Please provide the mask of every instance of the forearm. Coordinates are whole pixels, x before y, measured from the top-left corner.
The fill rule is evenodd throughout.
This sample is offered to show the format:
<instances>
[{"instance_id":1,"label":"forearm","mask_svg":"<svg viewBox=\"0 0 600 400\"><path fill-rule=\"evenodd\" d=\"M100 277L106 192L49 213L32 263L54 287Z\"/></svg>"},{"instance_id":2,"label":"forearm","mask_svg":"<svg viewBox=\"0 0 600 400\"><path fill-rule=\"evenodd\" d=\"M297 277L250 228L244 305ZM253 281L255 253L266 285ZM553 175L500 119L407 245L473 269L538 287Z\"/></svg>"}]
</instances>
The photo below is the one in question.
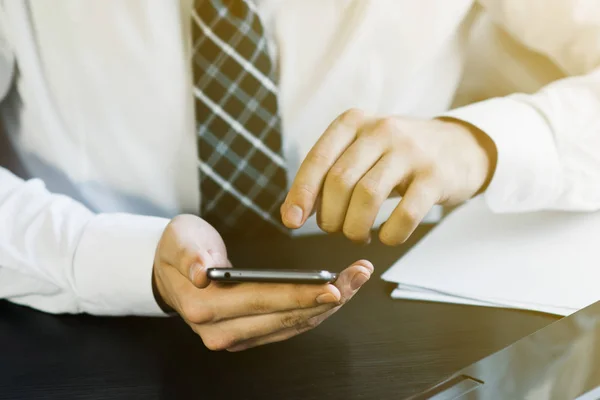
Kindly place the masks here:
<instances>
[{"instance_id":1,"label":"forearm","mask_svg":"<svg viewBox=\"0 0 600 400\"><path fill-rule=\"evenodd\" d=\"M471 123L490 136L498 150L497 168L486 192L486 199L491 208L498 212L522 212L555 209L563 210L588 211L600 209L600 131L600 69L586 75L564 79L553 83L532 95L517 94L505 98L493 99L451 111L448 115Z\"/></svg>"},{"instance_id":2,"label":"forearm","mask_svg":"<svg viewBox=\"0 0 600 400\"><path fill-rule=\"evenodd\" d=\"M87 313L112 315L135 314L158 315L162 314L152 295L151 279L152 263L157 241L167 221L162 219L121 214L96 215L82 205L67 197L49 193L40 180L23 181L4 169L0 169L0 264L0 268L5 279L0 279L0 297L52 313Z\"/></svg>"}]
</instances>

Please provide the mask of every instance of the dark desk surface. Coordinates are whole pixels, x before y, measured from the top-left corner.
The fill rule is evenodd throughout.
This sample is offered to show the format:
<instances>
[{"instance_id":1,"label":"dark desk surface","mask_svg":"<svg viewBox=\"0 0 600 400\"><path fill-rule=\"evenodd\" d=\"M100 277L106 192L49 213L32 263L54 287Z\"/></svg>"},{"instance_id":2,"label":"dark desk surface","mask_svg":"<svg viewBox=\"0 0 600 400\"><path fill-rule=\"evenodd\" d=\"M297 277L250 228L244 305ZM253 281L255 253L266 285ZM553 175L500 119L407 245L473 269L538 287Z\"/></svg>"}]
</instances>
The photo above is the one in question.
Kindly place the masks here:
<instances>
[{"instance_id":1,"label":"dark desk surface","mask_svg":"<svg viewBox=\"0 0 600 400\"><path fill-rule=\"evenodd\" d=\"M210 352L185 324L175 318L100 318L88 316L52 316L0 301L0 399L177 399L400 399L423 389L461 368L554 321L553 317L525 312L421 302L391 300L389 287L375 275L359 295L329 320L315 330L288 341L240 353ZM269 267L324 267L337 270L359 258L367 258L373 261L380 274L407 248L386 248L376 241L368 247L355 246L340 237L309 237L285 242L246 243L230 247L234 264L241 265ZM414 239L424 234L422 229Z\"/></svg>"}]
</instances>

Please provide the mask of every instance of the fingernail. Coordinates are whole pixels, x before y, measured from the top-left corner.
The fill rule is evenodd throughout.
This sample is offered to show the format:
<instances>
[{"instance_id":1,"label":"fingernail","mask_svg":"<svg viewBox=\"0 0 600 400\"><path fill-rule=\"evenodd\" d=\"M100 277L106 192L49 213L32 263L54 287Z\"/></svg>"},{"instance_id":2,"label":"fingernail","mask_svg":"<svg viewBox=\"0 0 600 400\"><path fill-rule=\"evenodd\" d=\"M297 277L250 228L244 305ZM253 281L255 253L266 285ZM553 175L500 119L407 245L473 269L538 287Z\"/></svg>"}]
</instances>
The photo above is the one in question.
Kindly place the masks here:
<instances>
[{"instance_id":1,"label":"fingernail","mask_svg":"<svg viewBox=\"0 0 600 400\"><path fill-rule=\"evenodd\" d=\"M302 222L303 216L303 210L297 205L290 205L286 213L286 219L288 223L290 223L295 226L300 226Z\"/></svg>"},{"instance_id":2,"label":"fingernail","mask_svg":"<svg viewBox=\"0 0 600 400\"><path fill-rule=\"evenodd\" d=\"M369 272L369 274L372 274L374 271L374 267L370 261L365 260L361 260L354 264L361 267L366 268Z\"/></svg>"},{"instance_id":3,"label":"fingernail","mask_svg":"<svg viewBox=\"0 0 600 400\"><path fill-rule=\"evenodd\" d=\"M192 283L194 282L196 277L200 272L202 268L200 264L196 263L195 263L190 266L189 276L190 280Z\"/></svg>"},{"instance_id":4,"label":"fingernail","mask_svg":"<svg viewBox=\"0 0 600 400\"><path fill-rule=\"evenodd\" d=\"M356 290L358 289L368 281L370 277L365 274L361 272L358 272L353 278L351 282L351 286L352 290Z\"/></svg>"},{"instance_id":5,"label":"fingernail","mask_svg":"<svg viewBox=\"0 0 600 400\"><path fill-rule=\"evenodd\" d=\"M337 300L335 296L333 294L329 293L325 293L320 295L316 298L317 303L320 304L324 304L337 302Z\"/></svg>"}]
</instances>

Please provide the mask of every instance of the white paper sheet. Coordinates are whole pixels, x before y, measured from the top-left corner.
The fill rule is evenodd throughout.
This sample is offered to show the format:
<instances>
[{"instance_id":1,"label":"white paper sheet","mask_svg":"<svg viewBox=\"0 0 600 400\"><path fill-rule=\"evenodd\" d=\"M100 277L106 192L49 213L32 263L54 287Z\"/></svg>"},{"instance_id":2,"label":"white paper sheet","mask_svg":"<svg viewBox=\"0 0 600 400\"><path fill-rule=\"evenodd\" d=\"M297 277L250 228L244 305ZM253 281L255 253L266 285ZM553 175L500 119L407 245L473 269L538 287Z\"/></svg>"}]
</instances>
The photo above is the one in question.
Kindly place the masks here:
<instances>
[{"instance_id":1,"label":"white paper sheet","mask_svg":"<svg viewBox=\"0 0 600 400\"><path fill-rule=\"evenodd\" d=\"M578 311L577 309L565 308L515 302L497 303L463 297L432 292L421 289L411 289L407 290L401 283L399 287L392 292L392 298L399 299L414 300L431 301L436 302L488 307L521 309L557 315L566 316Z\"/></svg>"},{"instance_id":2,"label":"white paper sheet","mask_svg":"<svg viewBox=\"0 0 600 400\"><path fill-rule=\"evenodd\" d=\"M383 280L399 283L399 288L392 293L392 297L400 298L531 310L560 315L568 315L600 299L600 213L545 212L521 214L493 214L485 205L482 198L477 198L459 208L446 218L427 236L383 275Z\"/></svg>"}]
</instances>

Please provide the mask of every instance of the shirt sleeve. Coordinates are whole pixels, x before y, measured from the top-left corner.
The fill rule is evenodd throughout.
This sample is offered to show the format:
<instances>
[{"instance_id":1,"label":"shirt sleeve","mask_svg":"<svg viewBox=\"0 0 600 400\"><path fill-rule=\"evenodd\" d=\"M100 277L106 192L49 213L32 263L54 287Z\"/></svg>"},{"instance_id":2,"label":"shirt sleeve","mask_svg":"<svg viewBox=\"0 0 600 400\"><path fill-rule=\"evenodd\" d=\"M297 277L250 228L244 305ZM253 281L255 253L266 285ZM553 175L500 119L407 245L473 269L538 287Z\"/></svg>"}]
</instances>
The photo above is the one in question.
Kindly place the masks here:
<instances>
[{"instance_id":1,"label":"shirt sleeve","mask_svg":"<svg viewBox=\"0 0 600 400\"><path fill-rule=\"evenodd\" d=\"M23 181L4 169L0 168L0 265L0 297L13 302L51 313L87 313L97 315L137 315L160 316L165 315L156 302L152 290L152 272L155 249L168 220L160 218L125 214L95 214L79 203L65 196L49 193L40 180Z\"/></svg>"},{"instance_id":2,"label":"shirt sleeve","mask_svg":"<svg viewBox=\"0 0 600 400\"><path fill-rule=\"evenodd\" d=\"M581 0L479 0L491 19L528 48L545 56L557 65L568 77L551 83L537 92L529 95L520 93L501 98L495 98L452 110L445 115L465 121L481 129L495 142L498 152L496 172L485 194L486 200L491 209L497 212L523 212L545 210L594 211L600 208L600 2Z\"/></svg>"}]
</instances>

